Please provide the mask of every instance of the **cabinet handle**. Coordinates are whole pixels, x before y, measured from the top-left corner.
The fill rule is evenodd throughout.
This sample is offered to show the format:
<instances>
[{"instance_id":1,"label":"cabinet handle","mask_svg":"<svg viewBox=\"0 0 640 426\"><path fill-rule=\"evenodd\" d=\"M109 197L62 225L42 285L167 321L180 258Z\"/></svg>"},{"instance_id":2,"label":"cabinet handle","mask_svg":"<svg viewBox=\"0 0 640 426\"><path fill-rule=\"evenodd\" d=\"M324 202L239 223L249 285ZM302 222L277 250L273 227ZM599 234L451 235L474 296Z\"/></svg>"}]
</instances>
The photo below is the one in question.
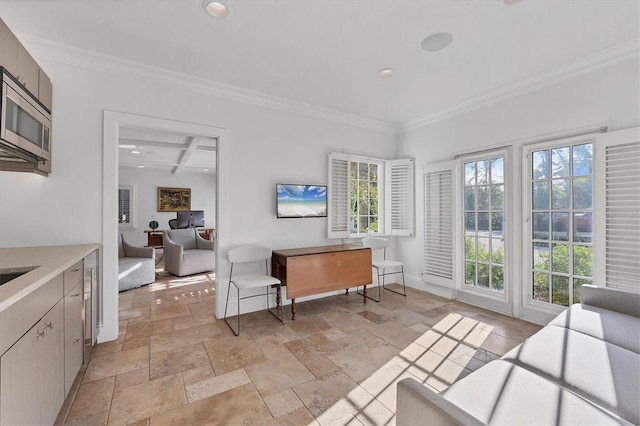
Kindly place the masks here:
<instances>
[{"instance_id":1,"label":"cabinet handle","mask_svg":"<svg viewBox=\"0 0 640 426\"><path fill-rule=\"evenodd\" d=\"M77 297L80 296L80 293L76 293L78 294L72 294L69 296L73 297Z\"/></svg>"},{"instance_id":2,"label":"cabinet handle","mask_svg":"<svg viewBox=\"0 0 640 426\"><path fill-rule=\"evenodd\" d=\"M44 326L43 330L46 331L47 328L52 329L53 327L53 323L54 322L50 321Z\"/></svg>"},{"instance_id":3,"label":"cabinet handle","mask_svg":"<svg viewBox=\"0 0 640 426\"><path fill-rule=\"evenodd\" d=\"M78 343L82 340L79 338L77 339L72 343L76 344L74 343Z\"/></svg>"},{"instance_id":4,"label":"cabinet handle","mask_svg":"<svg viewBox=\"0 0 640 426\"><path fill-rule=\"evenodd\" d=\"M37 339L41 337L44 338L46 334L46 332L44 328L43 329L43 330L39 332L38 331L36 335Z\"/></svg>"}]
</instances>

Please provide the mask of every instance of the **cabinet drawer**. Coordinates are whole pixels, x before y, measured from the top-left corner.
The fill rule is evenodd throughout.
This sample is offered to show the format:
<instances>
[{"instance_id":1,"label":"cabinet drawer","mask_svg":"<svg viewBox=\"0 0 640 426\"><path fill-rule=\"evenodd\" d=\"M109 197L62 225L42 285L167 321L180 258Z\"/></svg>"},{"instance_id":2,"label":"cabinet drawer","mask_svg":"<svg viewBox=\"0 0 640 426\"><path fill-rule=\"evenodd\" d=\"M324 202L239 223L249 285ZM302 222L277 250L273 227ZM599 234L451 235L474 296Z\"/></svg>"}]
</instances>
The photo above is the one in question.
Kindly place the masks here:
<instances>
[{"instance_id":1,"label":"cabinet drawer","mask_svg":"<svg viewBox=\"0 0 640 426\"><path fill-rule=\"evenodd\" d=\"M60 274L0 313L0 354L4 353L15 342L34 324L48 312L63 296L63 276Z\"/></svg>"},{"instance_id":2,"label":"cabinet drawer","mask_svg":"<svg viewBox=\"0 0 640 426\"><path fill-rule=\"evenodd\" d=\"M82 316L83 288L81 284L77 284L64 298L64 318L65 340L65 346L76 340L82 340L83 335Z\"/></svg>"},{"instance_id":3,"label":"cabinet drawer","mask_svg":"<svg viewBox=\"0 0 640 426\"><path fill-rule=\"evenodd\" d=\"M83 261L81 260L64 271L64 294L66 294L78 284L82 280L83 276Z\"/></svg>"}]
</instances>

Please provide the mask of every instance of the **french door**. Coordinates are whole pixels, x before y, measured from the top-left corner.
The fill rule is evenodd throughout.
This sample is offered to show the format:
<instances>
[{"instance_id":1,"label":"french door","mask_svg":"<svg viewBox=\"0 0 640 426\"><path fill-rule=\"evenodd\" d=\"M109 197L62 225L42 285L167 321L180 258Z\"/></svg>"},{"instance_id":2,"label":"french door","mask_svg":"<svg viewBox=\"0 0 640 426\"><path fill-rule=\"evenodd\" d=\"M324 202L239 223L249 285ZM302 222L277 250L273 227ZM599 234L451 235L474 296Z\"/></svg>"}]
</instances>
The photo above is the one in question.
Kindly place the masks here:
<instances>
[{"instance_id":1,"label":"french door","mask_svg":"<svg viewBox=\"0 0 640 426\"><path fill-rule=\"evenodd\" d=\"M482 305L508 313L512 312L507 271L510 253L510 234L506 225L510 199L508 190L509 164L508 150L497 150L464 157L459 160L461 179L461 223L457 246L462 248L460 255L463 260L461 274L462 278L458 284L458 297L462 300Z\"/></svg>"},{"instance_id":2,"label":"french door","mask_svg":"<svg viewBox=\"0 0 640 426\"><path fill-rule=\"evenodd\" d=\"M580 301L580 286L593 283L593 255L594 233L593 221L594 175L593 156L595 135L563 139L530 146L525 150L523 188L525 219L525 228L523 233L524 259L523 266L525 307L553 313Z\"/></svg>"}]
</instances>

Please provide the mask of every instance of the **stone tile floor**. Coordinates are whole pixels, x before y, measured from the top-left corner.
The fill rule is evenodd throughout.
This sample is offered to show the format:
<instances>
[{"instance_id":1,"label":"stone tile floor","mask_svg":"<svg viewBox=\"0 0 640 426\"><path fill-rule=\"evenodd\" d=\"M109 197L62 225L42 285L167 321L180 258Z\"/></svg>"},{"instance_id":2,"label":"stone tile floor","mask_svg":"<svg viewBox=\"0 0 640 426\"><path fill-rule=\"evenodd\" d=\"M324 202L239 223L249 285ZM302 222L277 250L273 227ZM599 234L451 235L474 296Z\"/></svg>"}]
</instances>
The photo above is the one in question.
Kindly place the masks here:
<instances>
[{"instance_id":1,"label":"stone tile floor","mask_svg":"<svg viewBox=\"0 0 640 426\"><path fill-rule=\"evenodd\" d=\"M198 425L202 424L345 425L395 425L395 387L398 380L411 376L439 392L487 362L500 356L538 330L540 326L409 288L407 298L386 290L380 303L369 301L365 305L355 291L297 304L297 319L283 325L266 311L241 316L241 335L235 338L224 321L214 318L215 274L205 274L179 278L161 272L157 282L148 286L120 293L119 336L116 341L99 344L94 349L74 397L66 401L66 419L58 418L65 424Z\"/></svg>"}]
</instances>

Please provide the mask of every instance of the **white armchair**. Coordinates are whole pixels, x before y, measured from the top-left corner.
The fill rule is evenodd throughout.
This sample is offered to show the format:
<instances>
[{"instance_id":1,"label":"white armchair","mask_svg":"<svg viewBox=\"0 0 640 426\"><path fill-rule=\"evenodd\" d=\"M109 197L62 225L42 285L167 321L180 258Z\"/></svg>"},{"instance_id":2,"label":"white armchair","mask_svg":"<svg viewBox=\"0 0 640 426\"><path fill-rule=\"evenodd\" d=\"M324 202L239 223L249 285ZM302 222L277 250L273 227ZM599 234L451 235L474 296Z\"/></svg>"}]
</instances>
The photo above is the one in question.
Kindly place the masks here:
<instances>
[{"instance_id":1,"label":"white armchair","mask_svg":"<svg viewBox=\"0 0 640 426\"><path fill-rule=\"evenodd\" d=\"M119 234L118 273L118 283L119 291L122 291L142 286L142 285L149 284L155 281L155 249L152 247L140 247L132 245L125 240L121 234Z\"/></svg>"},{"instance_id":2,"label":"white armchair","mask_svg":"<svg viewBox=\"0 0 640 426\"><path fill-rule=\"evenodd\" d=\"M163 236L164 260L164 267L165 271L177 276L184 276L199 273L213 271L215 268L215 257L214 250L215 242L203 239L198 233L196 228L189 228L185 229L174 229L164 231Z\"/></svg>"}]
</instances>

